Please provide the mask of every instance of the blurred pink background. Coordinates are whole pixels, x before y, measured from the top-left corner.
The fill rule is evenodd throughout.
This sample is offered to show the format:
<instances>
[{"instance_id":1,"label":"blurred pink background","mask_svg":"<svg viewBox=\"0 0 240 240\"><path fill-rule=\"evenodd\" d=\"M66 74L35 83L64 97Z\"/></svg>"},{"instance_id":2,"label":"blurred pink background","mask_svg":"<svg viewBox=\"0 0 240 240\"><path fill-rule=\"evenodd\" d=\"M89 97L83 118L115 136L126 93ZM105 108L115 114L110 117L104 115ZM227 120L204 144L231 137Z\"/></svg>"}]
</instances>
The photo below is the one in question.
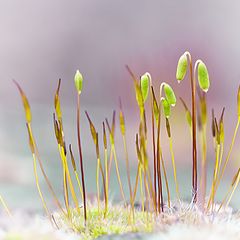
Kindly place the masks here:
<instances>
[{"instance_id":1,"label":"blurred pink background","mask_svg":"<svg viewBox=\"0 0 240 240\"><path fill-rule=\"evenodd\" d=\"M236 120L236 98L237 88L240 82L240 31L238 25L240 21L240 2L212 0L192 1L133 0L127 1L113 0L68 0L37 1L27 0L1 0L0 5L0 143L0 190L15 207L20 205L11 199L14 194L19 197L22 205L28 205L32 198L37 198L31 168L31 155L27 145L27 137L24 122L24 116L18 93L11 79L17 80L25 90L31 103L34 116L34 125L43 157L48 158L49 171L53 179L59 175L54 169L59 163L54 159L58 157L52 127L53 95L57 85L58 78L62 78L61 99L65 108L64 115L68 142L75 142L75 93L73 77L77 68L84 74L84 87L82 95L82 110L88 109L97 126L101 128L101 122L106 116L110 117L112 110L118 108L118 96L122 97L123 104L128 122L129 145L131 154L135 154L134 143L134 136L137 130L137 112L132 82L125 68L125 64L129 65L138 76L147 71L151 73L156 87L163 81L171 83L178 97L182 96L190 103L189 81L179 86L175 79L176 64L180 55L186 50L190 51L194 60L201 58L208 66L211 83L211 87L207 96L210 108L215 107L218 117L222 106L226 106L226 145L230 142ZM191 155L190 135L183 115L178 113L184 108L178 103L173 113L179 118L172 118L175 149L178 157L179 170L182 174L183 192L189 195L191 182ZM85 153L86 158L95 161L94 152L89 150L89 144L92 144L85 116L82 116ZM236 146L233 153L231 169L228 181L239 164L239 151ZM90 170L87 177L90 181L95 172ZM213 161L212 148L208 159ZM167 152L169 142L164 142L164 146ZM93 182L89 188L93 191L95 187ZM185 165L190 168L186 174ZM239 139L235 145L239 147ZM86 159L86 169L89 163ZM171 163L169 169L171 178ZM210 147L212 142L209 137ZM25 194L29 190L29 195Z\"/></svg>"}]
</instances>

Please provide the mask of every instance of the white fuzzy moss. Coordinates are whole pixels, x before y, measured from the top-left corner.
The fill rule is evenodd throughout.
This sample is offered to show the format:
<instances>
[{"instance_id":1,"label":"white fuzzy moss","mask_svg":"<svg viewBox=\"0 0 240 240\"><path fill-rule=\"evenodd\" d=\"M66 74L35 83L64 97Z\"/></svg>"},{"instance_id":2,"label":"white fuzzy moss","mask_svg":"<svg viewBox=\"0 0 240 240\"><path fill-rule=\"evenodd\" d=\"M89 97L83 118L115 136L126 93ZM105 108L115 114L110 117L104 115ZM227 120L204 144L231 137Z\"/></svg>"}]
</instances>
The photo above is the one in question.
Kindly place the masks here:
<instances>
[{"instance_id":1,"label":"white fuzzy moss","mask_svg":"<svg viewBox=\"0 0 240 240\"><path fill-rule=\"evenodd\" d=\"M76 234L54 228L48 219L39 216L35 216L21 212L16 212L10 217L4 214L0 215L0 239L3 240L79 240L79 238Z\"/></svg>"},{"instance_id":2,"label":"white fuzzy moss","mask_svg":"<svg viewBox=\"0 0 240 240\"><path fill-rule=\"evenodd\" d=\"M219 234L219 226L229 226L230 232L227 234L235 234L236 231L231 232L231 229L238 229L240 235L240 218L237 213L233 214L233 210L229 208L222 210L218 213L214 211L207 214L200 211L196 205L183 203L173 204L171 208L165 207L164 213L158 216L138 210L135 211L135 223L129 221L129 216L130 208L126 208L120 205L114 206L110 206L108 214L105 219L102 209L100 215L98 215L98 208L94 205L90 205L88 208L88 221L86 229L84 226L84 220L82 214L79 215L76 210L71 210L71 221L62 214L56 213L55 218L59 227L69 231L70 230L76 232L85 239L94 239L99 236L109 234L121 234L131 232L146 232L157 233L163 237L168 237L162 239L185 239L184 235L188 236L192 235L194 231L197 233L203 230L202 234L206 233L210 230L209 237L212 234ZM149 235L149 239L154 236ZM219 207L215 204L216 209ZM182 234L177 234L182 231Z\"/></svg>"},{"instance_id":3,"label":"white fuzzy moss","mask_svg":"<svg viewBox=\"0 0 240 240\"><path fill-rule=\"evenodd\" d=\"M234 213L231 208L221 210L219 213L213 211L207 214L200 211L196 205L182 203L180 204L172 204L172 208L165 207L165 213L158 216L138 210L135 211L135 222L133 223L129 218L130 207L126 208L120 205L115 205L109 206L109 211L105 219L103 212L103 205L99 216L97 205L88 205L88 218L87 227L84 226L84 220L82 210L80 214L74 209L70 210L71 216L70 220L61 213L57 212L54 215L58 228L52 225L48 219L16 212L11 219L5 215L0 215L0 240L64 240L94 239L101 235L124 234L132 232L149 233L148 235L143 235L143 239L147 239L154 240L158 239L165 240L189 240L194 238L196 240L209 240L216 239L221 240L240 239L240 213ZM113 236L105 239L115 239ZM123 238L128 239L127 234Z\"/></svg>"}]
</instances>

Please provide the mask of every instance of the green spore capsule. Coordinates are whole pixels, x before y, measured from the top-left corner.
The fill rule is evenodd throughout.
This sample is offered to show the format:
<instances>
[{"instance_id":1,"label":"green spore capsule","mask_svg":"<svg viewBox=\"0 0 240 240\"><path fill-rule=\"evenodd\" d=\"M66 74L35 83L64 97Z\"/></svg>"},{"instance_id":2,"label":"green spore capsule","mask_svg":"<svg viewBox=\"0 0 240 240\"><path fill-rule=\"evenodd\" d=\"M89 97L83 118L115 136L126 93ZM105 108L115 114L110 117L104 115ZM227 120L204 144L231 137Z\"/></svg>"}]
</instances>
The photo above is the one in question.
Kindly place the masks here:
<instances>
[{"instance_id":1,"label":"green spore capsule","mask_svg":"<svg viewBox=\"0 0 240 240\"><path fill-rule=\"evenodd\" d=\"M176 97L172 88L170 85L165 83L164 86L164 88L165 96L168 102L171 106L175 106L176 102Z\"/></svg>"},{"instance_id":2,"label":"green spore capsule","mask_svg":"<svg viewBox=\"0 0 240 240\"><path fill-rule=\"evenodd\" d=\"M199 59L198 70L198 80L200 88L205 92L207 92L209 88L210 84L208 72L206 65L200 60Z\"/></svg>"},{"instance_id":3,"label":"green spore capsule","mask_svg":"<svg viewBox=\"0 0 240 240\"><path fill-rule=\"evenodd\" d=\"M82 88L83 77L79 70L77 70L74 78L76 88L78 92L78 94L81 94Z\"/></svg>"},{"instance_id":4,"label":"green spore capsule","mask_svg":"<svg viewBox=\"0 0 240 240\"><path fill-rule=\"evenodd\" d=\"M146 101L148 96L149 90L149 83L151 79L151 75L147 72L145 74L141 76L140 82L141 90L144 102Z\"/></svg>"},{"instance_id":5,"label":"green spore capsule","mask_svg":"<svg viewBox=\"0 0 240 240\"><path fill-rule=\"evenodd\" d=\"M187 56L185 52L179 59L177 67L176 75L176 79L179 81L183 80L186 74L188 65L187 58Z\"/></svg>"},{"instance_id":6,"label":"green spore capsule","mask_svg":"<svg viewBox=\"0 0 240 240\"><path fill-rule=\"evenodd\" d=\"M168 99L162 98L161 97L161 102L163 109L164 114L166 118L169 118L171 114L171 106L167 100Z\"/></svg>"}]
</instances>

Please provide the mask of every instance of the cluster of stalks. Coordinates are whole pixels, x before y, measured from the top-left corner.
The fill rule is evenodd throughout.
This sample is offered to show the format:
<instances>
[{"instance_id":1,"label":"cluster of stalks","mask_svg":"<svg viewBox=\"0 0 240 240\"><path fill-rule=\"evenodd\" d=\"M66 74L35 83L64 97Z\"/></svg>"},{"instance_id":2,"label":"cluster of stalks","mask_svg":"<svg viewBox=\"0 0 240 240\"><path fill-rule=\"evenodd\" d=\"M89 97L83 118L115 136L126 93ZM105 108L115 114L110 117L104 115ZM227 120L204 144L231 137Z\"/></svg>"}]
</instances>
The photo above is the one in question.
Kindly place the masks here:
<instances>
[{"instance_id":1,"label":"cluster of stalks","mask_svg":"<svg viewBox=\"0 0 240 240\"><path fill-rule=\"evenodd\" d=\"M121 178L115 144L116 114L114 110L111 122L106 118L102 123L102 128L99 132L95 127L90 115L85 111L96 153L96 178L98 213L106 217L109 210L109 184L111 177L112 165L114 164L123 204L129 207L129 223L134 223L136 197L138 189L140 189L141 210L145 212L148 219L164 212L164 205L171 207L171 200L166 168L162 150L162 135L161 128L164 120L168 139L177 200L181 200L177 174L170 121L171 111L177 102L175 94L171 86L162 81L157 92L154 87L150 73L144 73L139 80L130 68L125 66L133 82L139 114L138 132L136 133L135 144L137 159L137 171L134 183L131 182L129 158L127 144L125 117L121 101L119 101L119 126L122 137L124 150L129 194L129 201L126 197ZM212 109L212 133L215 156L215 164L210 192L206 199L207 167L207 136L208 112L206 100L206 94L210 85L207 67L201 60L197 60L193 66L191 55L186 51L180 58L177 66L176 79L180 82L185 78L189 68L189 75L191 94L191 111L181 97L180 99L183 104L192 139L192 202L199 205L203 211L216 210L214 206L216 192L223 177L232 152L240 122L240 88L238 92L237 100L238 108L238 117L235 131L229 149L224 159L224 108L218 121ZM30 107L27 97L17 82L14 81L20 93L25 111L29 143L33 158L33 163L36 186L44 208L50 220L54 223L54 219L48 208L44 195L39 184L38 165L58 209L71 221L71 207L72 203L79 214L83 214L87 226L87 210L88 206L87 192L85 186L84 168L81 144L81 124L80 97L82 90L83 77L78 70L74 79L77 92L76 117L76 124L79 159L78 165L70 143L67 147L65 140L60 99L60 89L61 79L59 81L54 100L55 111L53 117L55 134L62 166L63 204L56 194L43 166L31 126L32 119ZM239 168L225 197L217 210L228 205L240 180L240 168ZM200 142L201 162L198 162L197 152L198 138ZM147 129L147 119L151 119L151 130ZM200 188L198 188L198 173L200 173ZM167 200L164 199L164 184L166 192ZM4 206L8 209L4 201L0 198ZM201 164L201 171L196 167ZM103 149L99 148L101 140ZM150 144L152 152L148 151ZM103 186L103 194L100 190ZM84 208L80 208L82 202ZM105 206L102 207L102 200ZM196 83L198 79L198 87Z\"/></svg>"}]
</instances>

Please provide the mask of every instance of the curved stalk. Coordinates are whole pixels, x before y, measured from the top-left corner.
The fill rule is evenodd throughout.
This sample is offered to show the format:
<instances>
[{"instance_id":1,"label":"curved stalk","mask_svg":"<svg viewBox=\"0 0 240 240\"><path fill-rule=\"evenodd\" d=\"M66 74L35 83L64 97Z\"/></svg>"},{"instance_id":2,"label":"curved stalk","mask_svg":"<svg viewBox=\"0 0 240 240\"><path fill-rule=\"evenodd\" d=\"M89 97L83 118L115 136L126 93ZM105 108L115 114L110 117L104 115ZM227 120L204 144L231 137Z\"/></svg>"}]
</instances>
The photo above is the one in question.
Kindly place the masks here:
<instances>
[{"instance_id":1,"label":"curved stalk","mask_svg":"<svg viewBox=\"0 0 240 240\"><path fill-rule=\"evenodd\" d=\"M46 213L50 220L51 222L51 215L49 211L45 201L40 187L39 182L37 171L37 167L35 154L34 153L32 154L33 158L33 162L34 172L35 180L38 192L42 202L44 209L46 212Z\"/></svg>"},{"instance_id":2,"label":"curved stalk","mask_svg":"<svg viewBox=\"0 0 240 240\"><path fill-rule=\"evenodd\" d=\"M197 203L197 145L196 126L196 80L195 75L198 63L199 63L198 60L195 64L194 68L194 72L193 73L192 61L190 53L187 53L189 59L190 71L190 77L192 96L192 127L193 145L193 187L193 202Z\"/></svg>"},{"instance_id":3,"label":"curved stalk","mask_svg":"<svg viewBox=\"0 0 240 240\"><path fill-rule=\"evenodd\" d=\"M166 83L164 82L162 82L160 86L160 93L159 97L160 101L159 103L159 107L158 128L158 135L159 153L159 164L161 163L163 168L164 178L166 186L167 193L168 199L168 207L170 207L171 198L170 197L170 192L168 183L166 170L165 168L164 161L162 156L161 141L161 108L162 110L161 106L162 92L163 88ZM160 184L163 184L161 183L161 178L159 181L159 185ZM162 207L162 212L163 210L163 206ZM163 204L163 202L161 203ZM160 172L160 169L159 170Z\"/></svg>"},{"instance_id":4,"label":"curved stalk","mask_svg":"<svg viewBox=\"0 0 240 240\"><path fill-rule=\"evenodd\" d=\"M61 205L57 197L49 180L47 176L43 167L42 161L41 161L38 150L33 134L31 126L31 124L30 122L26 124L27 126L29 137L30 146L32 151L33 154L34 152L34 156L37 160L39 164L40 168L41 171L49 189L58 208L65 214L66 214Z\"/></svg>"}]
</instances>

